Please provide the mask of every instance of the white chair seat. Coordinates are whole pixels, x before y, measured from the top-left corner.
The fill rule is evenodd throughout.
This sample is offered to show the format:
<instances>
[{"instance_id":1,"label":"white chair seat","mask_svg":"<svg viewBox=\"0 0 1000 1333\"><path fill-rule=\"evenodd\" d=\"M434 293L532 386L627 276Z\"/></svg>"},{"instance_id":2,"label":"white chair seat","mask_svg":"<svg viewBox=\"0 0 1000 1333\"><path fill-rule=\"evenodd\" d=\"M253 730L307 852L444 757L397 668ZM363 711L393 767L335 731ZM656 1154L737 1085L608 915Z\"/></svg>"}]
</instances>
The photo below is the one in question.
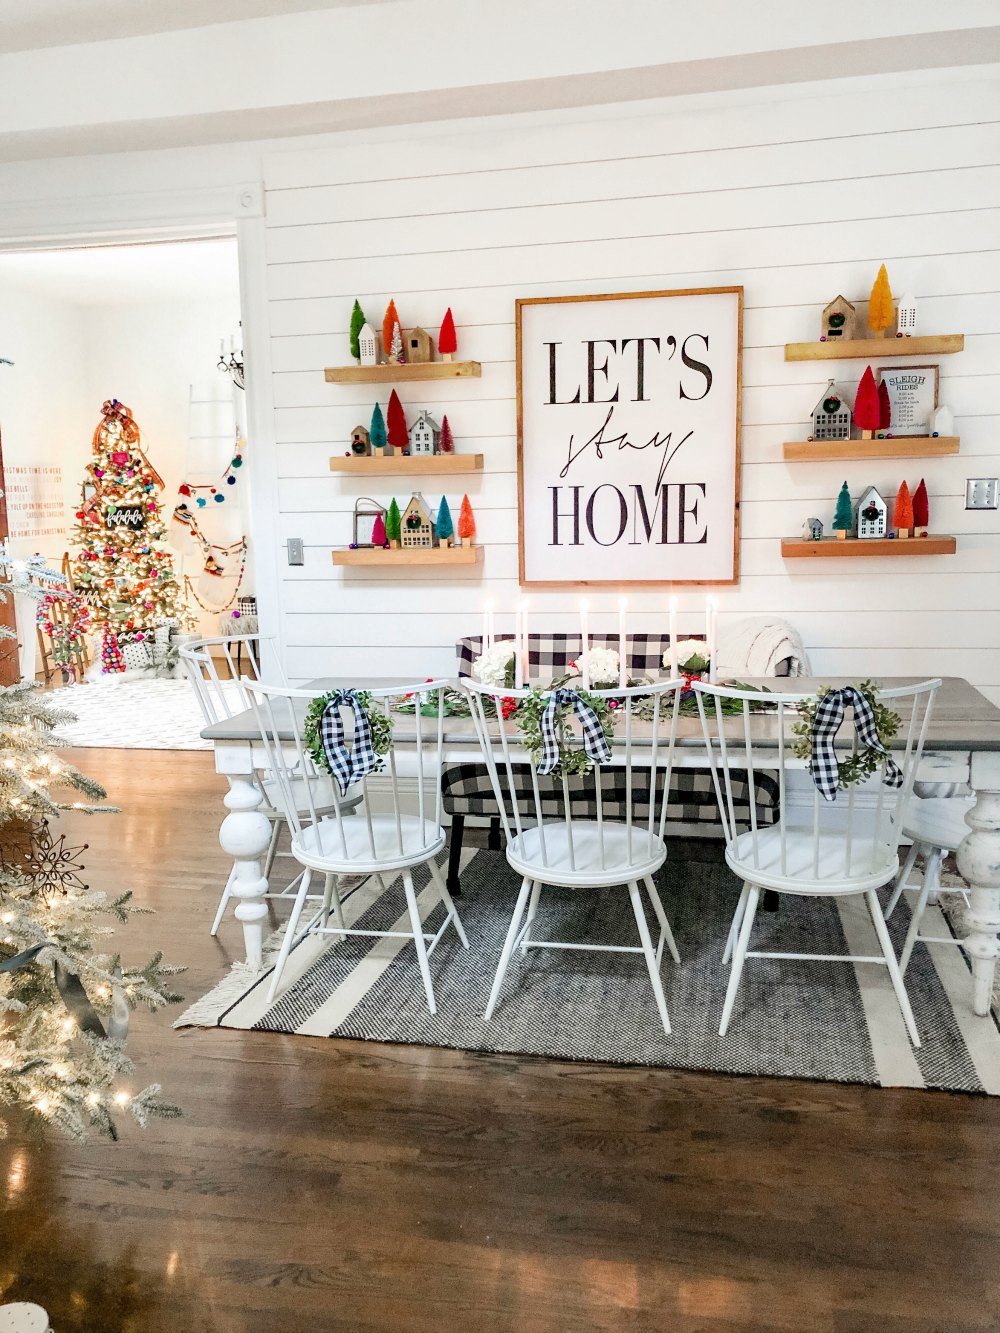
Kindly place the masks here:
<instances>
[{"instance_id":1,"label":"white chair seat","mask_svg":"<svg viewBox=\"0 0 1000 1333\"><path fill-rule=\"evenodd\" d=\"M918 799L910 802L903 817L902 832L904 836L914 842L953 851L971 830L965 819L965 813L975 805L975 796L963 797Z\"/></svg>"},{"instance_id":2,"label":"white chair seat","mask_svg":"<svg viewBox=\"0 0 1000 1333\"><path fill-rule=\"evenodd\" d=\"M802 896L822 896L859 893L881 886L896 876L899 863L894 849L887 843L873 844L871 838L860 836L849 874L845 874L845 834L841 831L820 832L818 840L818 864L816 860L816 839L812 825L797 826L785 824L785 862L782 866L781 825L758 830L756 858L752 830L740 835L726 847L726 862L737 876L756 885Z\"/></svg>"},{"instance_id":3,"label":"white chair seat","mask_svg":"<svg viewBox=\"0 0 1000 1333\"><path fill-rule=\"evenodd\" d=\"M509 863L520 874L549 884L568 887L600 887L644 879L660 868L666 859L666 848L662 839L632 825L630 849L628 827L622 824L603 823L604 858L602 863L600 829L596 821L572 820L573 861L569 854L569 825L565 822L544 823L544 856L542 834L538 827L527 829L509 841L507 854Z\"/></svg>"},{"instance_id":4,"label":"white chair seat","mask_svg":"<svg viewBox=\"0 0 1000 1333\"><path fill-rule=\"evenodd\" d=\"M302 864L330 873L364 874L398 869L426 862L439 853L445 845L445 833L439 824L413 816L402 815L399 822L402 839L402 853L395 816L372 816L371 821L371 843L369 839L369 821L364 818L346 819L341 826L335 819L325 819L305 828L292 841L292 852ZM375 858L371 853L372 844L375 849Z\"/></svg>"},{"instance_id":5,"label":"white chair seat","mask_svg":"<svg viewBox=\"0 0 1000 1333\"><path fill-rule=\"evenodd\" d=\"M313 807L319 815L335 809L335 797L332 778L326 775L315 775L308 778L298 774L289 783L291 795L299 815L305 817L309 815L309 803L306 787L307 783L312 797ZM280 817L281 807L277 782L265 775L261 784L266 804L260 810L270 818ZM362 803L363 796L360 786L349 787L341 803L341 810L353 809Z\"/></svg>"}]
</instances>

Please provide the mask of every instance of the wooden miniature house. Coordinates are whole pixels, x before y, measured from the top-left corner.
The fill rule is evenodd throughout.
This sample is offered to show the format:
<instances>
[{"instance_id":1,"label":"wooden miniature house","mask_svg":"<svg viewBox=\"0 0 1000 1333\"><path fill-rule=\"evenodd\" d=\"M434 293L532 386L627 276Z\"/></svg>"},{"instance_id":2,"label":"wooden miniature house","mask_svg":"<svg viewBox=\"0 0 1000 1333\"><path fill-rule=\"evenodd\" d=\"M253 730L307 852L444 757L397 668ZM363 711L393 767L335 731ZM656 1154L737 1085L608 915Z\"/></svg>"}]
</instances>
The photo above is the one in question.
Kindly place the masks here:
<instances>
[{"instance_id":1,"label":"wooden miniature house","mask_svg":"<svg viewBox=\"0 0 1000 1333\"><path fill-rule=\"evenodd\" d=\"M822 313L821 339L845 342L854 339L857 325L857 317L854 305L839 295L826 306Z\"/></svg>"},{"instance_id":2,"label":"wooden miniature house","mask_svg":"<svg viewBox=\"0 0 1000 1333\"><path fill-rule=\"evenodd\" d=\"M369 431L364 425L357 425L353 430L351 436L350 452L353 456L362 457L370 456L372 452Z\"/></svg>"},{"instance_id":3,"label":"wooden miniature house","mask_svg":"<svg viewBox=\"0 0 1000 1333\"><path fill-rule=\"evenodd\" d=\"M864 493L859 504L857 516L857 535L859 539L874 538L885 538L888 534L888 513L887 504L875 487L869 487Z\"/></svg>"},{"instance_id":4,"label":"wooden miniature house","mask_svg":"<svg viewBox=\"0 0 1000 1333\"><path fill-rule=\"evenodd\" d=\"M415 327L406 334L406 359L410 364L431 362L433 356L433 342L431 337L423 328Z\"/></svg>"},{"instance_id":5,"label":"wooden miniature house","mask_svg":"<svg viewBox=\"0 0 1000 1333\"><path fill-rule=\"evenodd\" d=\"M823 530L824 526L821 520L815 517L811 517L806 519L803 525L803 537L809 540L821 540L823 536Z\"/></svg>"},{"instance_id":6,"label":"wooden miniature house","mask_svg":"<svg viewBox=\"0 0 1000 1333\"><path fill-rule=\"evenodd\" d=\"M917 307L915 298L911 295L907 294L900 299L897 309L897 336L910 337L916 333L917 321Z\"/></svg>"},{"instance_id":7,"label":"wooden miniature house","mask_svg":"<svg viewBox=\"0 0 1000 1333\"><path fill-rule=\"evenodd\" d=\"M434 546L434 519L421 494L415 492L401 516L400 537L402 548L430 548Z\"/></svg>"},{"instance_id":8,"label":"wooden miniature house","mask_svg":"<svg viewBox=\"0 0 1000 1333\"><path fill-rule=\"evenodd\" d=\"M429 414L426 410L422 410L410 430L409 435L409 445L411 455L420 456L432 455L438 452L441 430L440 426Z\"/></svg>"},{"instance_id":9,"label":"wooden miniature house","mask_svg":"<svg viewBox=\"0 0 1000 1333\"><path fill-rule=\"evenodd\" d=\"M848 440L851 435L851 409L836 389L834 380L830 379L827 387L813 411L812 438L817 441Z\"/></svg>"},{"instance_id":10,"label":"wooden miniature house","mask_svg":"<svg viewBox=\"0 0 1000 1333\"><path fill-rule=\"evenodd\" d=\"M365 323L358 335L359 361L362 366L372 366L378 363L379 344L375 333L369 324Z\"/></svg>"}]
</instances>

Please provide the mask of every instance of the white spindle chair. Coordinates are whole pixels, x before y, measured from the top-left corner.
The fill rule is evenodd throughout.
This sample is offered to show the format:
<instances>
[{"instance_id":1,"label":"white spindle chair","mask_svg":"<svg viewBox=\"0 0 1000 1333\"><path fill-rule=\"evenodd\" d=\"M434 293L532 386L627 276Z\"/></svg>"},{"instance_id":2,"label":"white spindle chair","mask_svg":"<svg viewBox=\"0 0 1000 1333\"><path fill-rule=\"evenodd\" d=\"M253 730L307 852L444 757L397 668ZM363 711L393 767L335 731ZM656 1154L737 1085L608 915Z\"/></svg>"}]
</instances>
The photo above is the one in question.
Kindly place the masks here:
<instances>
[{"instance_id":1,"label":"white spindle chair","mask_svg":"<svg viewBox=\"0 0 1000 1333\"><path fill-rule=\"evenodd\" d=\"M234 636L201 639L184 645L179 655L197 698L207 725L212 725L251 709L252 703L247 687L248 680L262 681L262 653L257 635ZM263 798L259 811L271 822L272 832L263 870L264 877L269 879L276 856L286 857L291 854L278 851L279 838L287 820L278 805L274 780L268 772L258 772L254 778ZM334 809L331 781L324 775L310 779L311 797L323 814ZM210 933L216 936L230 900L235 876L235 863L220 899ZM270 651L267 672L272 681L283 684L285 679L275 652ZM306 809L304 782L300 777L296 784L296 797L300 809ZM296 888L296 879L278 893L263 895L268 898L285 898ZM356 790L350 793L349 806L357 806L362 798Z\"/></svg>"},{"instance_id":2,"label":"white spindle chair","mask_svg":"<svg viewBox=\"0 0 1000 1333\"><path fill-rule=\"evenodd\" d=\"M507 859L522 881L484 1017L492 1017L515 949L544 948L644 954L659 1017L668 1036L671 1029L660 974L664 942L676 963L680 961L673 935L653 878L666 859L665 830L678 717L681 682L674 680L634 688L589 691L600 698L619 700L610 764L624 769L624 800L616 803L613 818L605 811L609 798L600 773L609 766L595 764L588 775L573 778L540 776L523 749L513 726L500 721L502 698L525 699L530 691L484 686L470 678L464 681L507 840ZM640 940L639 947L550 941L532 938L542 887L588 890L626 884ZM661 930L657 946L653 946L639 888L644 884ZM635 701L644 696L652 699L653 721L634 719ZM595 817L581 819L572 813L584 796ZM566 727L580 725L572 713Z\"/></svg>"},{"instance_id":3,"label":"white spindle chair","mask_svg":"<svg viewBox=\"0 0 1000 1333\"><path fill-rule=\"evenodd\" d=\"M351 808L332 780L333 813L325 815L310 797L311 785L306 784L307 809L301 809L295 797L299 774L317 772L303 738L305 712L315 692L246 682L281 808L292 832L291 852L304 869L267 998L274 999L290 951L309 934L413 939L430 1013L437 1013L429 965L430 957L449 925L453 925L465 949L469 942L436 860L447 840L442 826L441 767L443 748L443 695L449 683L440 681L369 690L373 707L392 717L395 728L413 732L412 765L407 765L407 787L403 789L394 743L381 772L388 775L384 797L392 807L389 814L373 814L366 776L357 785L362 797L363 817L345 819ZM411 930L370 930L347 927L336 880L341 875L374 875L385 892L387 874L393 880L401 872ZM447 912L436 933L424 932L411 872L426 864ZM313 873L325 875L322 910L296 934ZM390 702L404 693L412 695L417 706L412 715L392 715ZM407 792L416 781L416 814L406 812ZM437 716L425 717L421 705L436 700ZM345 708L346 734L351 745L353 718ZM336 925L328 924L332 906ZM433 786L434 798L429 800L427 787Z\"/></svg>"},{"instance_id":4,"label":"white spindle chair","mask_svg":"<svg viewBox=\"0 0 1000 1333\"><path fill-rule=\"evenodd\" d=\"M727 865L744 882L723 955L732 965L719 1033L726 1035L746 958L808 959L885 965L913 1046L921 1043L876 892L897 876L901 818L910 798L940 680L877 691L877 699L900 713L902 720L892 756L904 775L901 788L891 788L878 781L874 812L859 809L856 785L838 793L836 802L826 802L815 787L808 808L788 804L788 777L793 770L804 771L807 762L795 757L793 727L801 720L799 705L814 695L782 692L762 696L759 692L698 682L694 683L714 786L724 827ZM834 955L751 951L748 946L760 895L763 889L805 897L864 895L882 953L876 956ZM738 818L731 779L733 772L745 773L752 786L755 773L765 770L778 774L779 820L770 827L759 827L753 802L749 808L749 820ZM857 750L852 711L848 706L838 740L840 753ZM729 717L723 713L723 700L734 702L739 711Z\"/></svg>"}]
</instances>

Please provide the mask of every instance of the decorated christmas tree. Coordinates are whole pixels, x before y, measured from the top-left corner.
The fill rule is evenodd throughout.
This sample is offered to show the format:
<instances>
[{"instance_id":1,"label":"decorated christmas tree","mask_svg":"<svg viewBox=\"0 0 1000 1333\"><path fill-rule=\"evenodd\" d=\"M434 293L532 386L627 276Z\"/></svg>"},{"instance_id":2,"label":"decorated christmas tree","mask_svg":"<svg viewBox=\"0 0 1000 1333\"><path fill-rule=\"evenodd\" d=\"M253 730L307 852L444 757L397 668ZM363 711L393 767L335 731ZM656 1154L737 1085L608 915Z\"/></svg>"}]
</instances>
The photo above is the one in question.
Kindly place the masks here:
<instances>
[{"instance_id":1,"label":"decorated christmas tree","mask_svg":"<svg viewBox=\"0 0 1000 1333\"><path fill-rule=\"evenodd\" d=\"M833 523L833 527L838 536L843 539L852 530L854 525L852 500L846 479L839 493Z\"/></svg>"},{"instance_id":2,"label":"decorated christmas tree","mask_svg":"<svg viewBox=\"0 0 1000 1333\"><path fill-rule=\"evenodd\" d=\"M175 573L159 498L164 483L141 450L139 429L129 409L115 399L105 402L93 439L93 459L86 469L81 509L77 511L72 541L79 548L73 566L73 580L92 606L102 637L102 662L104 672L124 671L127 665L150 665L157 627L188 626L192 623Z\"/></svg>"},{"instance_id":3,"label":"decorated christmas tree","mask_svg":"<svg viewBox=\"0 0 1000 1333\"><path fill-rule=\"evenodd\" d=\"M450 306L447 310L439 330L438 347L439 354L443 360L451 361L457 348L456 330Z\"/></svg>"},{"instance_id":4,"label":"decorated christmas tree","mask_svg":"<svg viewBox=\"0 0 1000 1333\"><path fill-rule=\"evenodd\" d=\"M462 544L470 542L475 533L475 521L470 499L466 493L463 498L460 510L457 532Z\"/></svg>"},{"instance_id":5,"label":"decorated christmas tree","mask_svg":"<svg viewBox=\"0 0 1000 1333\"><path fill-rule=\"evenodd\" d=\"M854 421L861 431L861 439L871 439L874 432L880 428L881 410L878 390L871 367L867 366L858 387L854 407Z\"/></svg>"},{"instance_id":6,"label":"decorated christmas tree","mask_svg":"<svg viewBox=\"0 0 1000 1333\"><path fill-rule=\"evenodd\" d=\"M110 920L125 924L132 909L130 892L110 898L81 880L83 847L67 847L64 835L54 836L49 823L63 811L106 812L104 789L61 759L51 728L73 716L51 706L32 681L0 689L0 1112L12 1108L80 1139L92 1129L117 1138L116 1115L127 1110L141 1126L149 1117L179 1115L176 1108L160 1100L158 1084L133 1092L125 1082L134 1069L125 1049L130 1010L141 1004L154 1010L177 998L165 988L169 977L179 969L164 966L158 953L142 969L123 964L106 943ZM0 1114L0 1139L8 1128Z\"/></svg>"},{"instance_id":7,"label":"decorated christmas tree","mask_svg":"<svg viewBox=\"0 0 1000 1333\"><path fill-rule=\"evenodd\" d=\"M442 496L437 512L435 526L435 534L441 546L449 546L453 545L454 527L449 506L446 497Z\"/></svg>"},{"instance_id":8,"label":"decorated christmas tree","mask_svg":"<svg viewBox=\"0 0 1000 1333\"><path fill-rule=\"evenodd\" d=\"M884 336L894 323L893 299L885 265L881 264L870 294L868 320L870 330L877 335Z\"/></svg>"}]
</instances>

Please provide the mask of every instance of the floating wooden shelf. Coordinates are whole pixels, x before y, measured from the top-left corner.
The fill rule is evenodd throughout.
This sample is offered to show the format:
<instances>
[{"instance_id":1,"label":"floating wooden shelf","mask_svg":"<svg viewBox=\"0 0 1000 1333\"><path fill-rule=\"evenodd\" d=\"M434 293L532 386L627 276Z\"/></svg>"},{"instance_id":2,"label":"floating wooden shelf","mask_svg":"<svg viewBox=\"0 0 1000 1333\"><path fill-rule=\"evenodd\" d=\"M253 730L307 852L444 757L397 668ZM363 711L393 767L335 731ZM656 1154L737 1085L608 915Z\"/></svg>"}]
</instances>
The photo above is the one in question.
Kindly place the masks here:
<instances>
[{"instance_id":1,"label":"floating wooden shelf","mask_svg":"<svg viewBox=\"0 0 1000 1333\"><path fill-rule=\"evenodd\" d=\"M959 453L960 437L897 436L891 439L784 442L783 447L784 460L794 462L840 460L858 460L880 458L924 457L953 455Z\"/></svg>"},{"instance_id":2,"label":"floating wooden shelf","mask_svg":"<svg viewBox=\"0 0 1000 1333\"><path fill-rule=\"evenodd\" d=\"M783 558L853 558L858 557L943 555L954 554L956 550L956 538L952 536L928 535L927 537L866 539L848 538L824 538L817 541L802 538L781 540L781 553Z\"/></svg>"},{"instance_id":3,"label":"floating wooden shelf","mask_svg":"<svg viewBox=\"0 0 1000 1333\"><path fill-rule=\"evenodd\" d=\"M396 383L425 380L437 380L470 377L481 377L481 363L474 361L462 361L448 362L435 362L398 364L393 363L370 366L353 365L338 367L326 367L324 373L326 382L339 383Z\"/></svg>"},{"instance_id":4,"label":"floating wooden shelf","mask_svg":"<svg viewBox=\"0 0 1000 1333\"><path fill-rule=\"evenodd\" d=\"M785 345L785 361L827 360L860 358L925 356L957 353L964 349L964 334L947 335L858 339L842 342L831 340L820 342L792 343Z\"/></svg>"},{"instance_id":5,"label":"floating wooden shelf","mask_svg":"<svg viewBox=\"0 0 1000 1333\"><path fill-rule=\"evenodd\" d=\"M385 456L381 454L366 456L342 456L330 458L329 465L332 472L356 475L374 475L381 476L411 474L456 474L483 471L485 457L481 454L394 455L390 453Z\"/></svg>"},{"instance_id":6,"label":"floating wooden shelf","mask_svg":"<svg viewBox=\"0 0 1000 1333\"><path fill-rule=\"evenodd\" d=\"M393 548L387 549L367 548L336 550L332 553L334 565L351 566L374 566L387 567L430 565L472 565L482 563L484 546L464 546L458 547L409 548Z\"/></svg>"}]
</instances>

